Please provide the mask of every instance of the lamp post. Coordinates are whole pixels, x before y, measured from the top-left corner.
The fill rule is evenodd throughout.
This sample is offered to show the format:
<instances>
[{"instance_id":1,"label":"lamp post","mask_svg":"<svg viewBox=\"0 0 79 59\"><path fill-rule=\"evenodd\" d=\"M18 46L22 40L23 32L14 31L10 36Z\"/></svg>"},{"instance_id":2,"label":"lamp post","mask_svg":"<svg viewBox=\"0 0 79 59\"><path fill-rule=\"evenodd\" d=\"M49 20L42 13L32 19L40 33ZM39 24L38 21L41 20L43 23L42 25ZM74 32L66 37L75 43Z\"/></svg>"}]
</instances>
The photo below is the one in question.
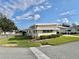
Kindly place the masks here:
<instances>
[{"instance_id":1,"label":"lamp post","mask_svg":"<svg viewBox=\"0 0 79 59\"><path fill-rule=\"evenodd\" d=\"M39 14L35 14L34 16L33 14L34 25L34 29L35 27L34 32L35 34L34 35L35 41L37 38L37 29L36 22L40 17L40 15Z\"/></svg>"}]
</instances>

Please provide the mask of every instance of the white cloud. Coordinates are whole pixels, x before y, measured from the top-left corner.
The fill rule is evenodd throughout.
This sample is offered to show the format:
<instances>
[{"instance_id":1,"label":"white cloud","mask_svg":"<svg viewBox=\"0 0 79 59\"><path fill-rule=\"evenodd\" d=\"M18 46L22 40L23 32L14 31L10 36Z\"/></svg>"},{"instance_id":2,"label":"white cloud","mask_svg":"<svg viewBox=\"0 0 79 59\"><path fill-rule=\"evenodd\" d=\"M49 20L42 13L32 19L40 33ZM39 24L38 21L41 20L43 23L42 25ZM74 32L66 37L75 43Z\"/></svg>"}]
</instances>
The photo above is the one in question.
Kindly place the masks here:
<instances>
[{"instance_id":1,"label":"white cloud","mask_svg":"<svg viewBox=\"0 0 79 59\"><path fill-rule=\"evenodd\" d=\"M64 18L62 19L64 23L69 23L69 20L66 18Z\"/></svg>"},{"instance_id":2,"label":"white cloud","mask_svg":"<svg viewBox=\"0 0 79 59\"><path fill-rule=\"evenodd\" d=\"M27 9L28 8L33 5L38 5L46 1L47 0L17 0L17 3L15 0L15 2L12 0L9 1L12 2L15 7L20 9L23 10Z\"/></svg>"},{"instance_id":3,"label":"white cloud","mask_svg":"<svg viewBox=\"0 0 79 59\"><path fill-rule=\"evenodd\" d=\"M76 25L79 25L79 22L75 22Z\"/></svg>"},{"instance_id":4,"label":"white cloud","mask_svg":"<svg viewBox=\"0 0 79 59\"><path fill-rule=\"evenodd\" d=\"M16 19L32 19L32 17L33 19L32 14L33 16L34 14L35 19L39 19L40 17L39 13L37 16L35 13L35 16L34 13L37 12L47 9L52 7L51 6L49 2L48 4L48 0L13 0L5 1L3 4L1 1L3 0L0 0L0 13L1 12L7 16L7 17L12 19L12 17L15 13L16 10L19 9L23 11L23 12L32 6L34 7L34 9L24 13L24 14L16 16L15 20Z\"/></svg>"},{"instance_id":5,"label":"white cloud","mask_svg":"<svg viewBox=\"0 0 79 59\"><path fill-rule=\"evenodd\" d=\"M0 13L3 13L4 11L4 9L2 8L0 8Z\"/></svg>"},{"instance_id":6,"label":"white cloud","mask_svg":"<svg viewBox=\"0 0 79 59\"><path fill-rule=\"evenodd\" d=\"M17 21L18 20L27 19L33 18L32 17L33 12L29 11L30 12L27 12L20 16L16 16Z\"/></svg>"},{"instance_id":7,"label":"white cloud","mask_svg":"<svg viewBox=\"0 0 79 59\"><path fill-rule=\"evenodd\" d=\"M35 2L32 2L36 5L42 4L44 2L48 0L32 0Z\"/></svg>"},{"instance_id":8,"label":"white cloud","mask_svg":"<svg viewBox=\"0 0 79 59\"><path fill-rule=\"evenodd\" d=\"M69 16L78 15L79 13L79 11L77 10L70 10L68 11L67 11L60 13L60 16L62 16L71 15Z\"/></svg>"},{"instance_id":9,"label":"white cloud","mask_svg":"<svg viewBox=\"0 0 79 59\"><path fill-rule=\"evenodd\" d=\"M40 9L44 9L46 8L42 5L41 4Z\"/></svg>"},{"instance_id":10,"label":"white cloud","mask_svg":"<svg viewBox=\"0 0 79 59\"><path fill-rule=\"evenodd\" d=\"M36 12L40 11L40 8L36 6L34 9L34 12Z\"/></svg>"},{"instance_id":11,"label":"white cloud","mask_svg":"<svg viewBox=\"0 0 79 59\"><path fill-rule=\"evenodd\" d=\"M18 20L27 19L25 20L32 19L34 18L32 16L26 17L22 17L22 18L18 16L15 18Z\"/></svg>"},{"instance_id":12,"label":"white cloud","mask_svg":"<svg viewBox=\"0 0 79 59\"><path fill-rule=\"evenodd\" d=\"M17 8L22 9L20 10L25 10L26 9L32 5L33 5L33 4L32 0L19 0L18 4L16 4Z\"/></svg>"},{"instance_id":13,"label":"white cloud","mask_svg":"<svg viewBox=\"0 0 79 59\"><path fill-rule=\"evenodd\" d=\"M57 19L57 22L61 22L61 20L59 19Z\"/></svg>"},{"instance_id":14,"label":"white cloud","mask_svg":"<svg viewBox=\"0 0 79 59\"><path fill-rule=\"evenodd\" d=\"M65 23L69 23L71 22L67 19L69 18L61 18L56 20L58 21L56 22Z\"/></svg>"},{"instance_id":15,"label":"white cloud","mask_svg":"<svg viewBox=\"0 0 79 59\"><path fill-rule=\"evenodd\" d=\"M36 12L48 9L52 7L50 3L46 0L40 0L42 2L34 7L34 12ZM40 1L38 0L36 0L38 1Z\"/></svg>"},{"instance_id":16,"label":"white cloud","mask_svg":"<svg viewBox=\"0 0 79 59\"><path fill-rule=\"evenodd\" d=\"M36 6L33 7L33 12L31 11L25 13L26 13L20 16L15 17L19 19L33 19L34 13L39 12L39 11L45 10L45 9L51 8L51 5L48 4L46 1L46 0L34 0L34 1L32 0L34 2L36 2L36 4L35 4ZM37 17L35 16L35 20ZM38 16L38 19L40 16ZM43 4L41 4L42 2ZM38 2L39 1L39 2ZM40 3L39 3L40 2ZM44 2L44 3L43 2ZM40 4L41 4L41 5ZM19 18L18 18L19 17Z\"/></svg>"},{"instance_id":17,"label":"white cloud","mask_svg":"<svg viewBox=\"0 0 79 59\"><path fill-rule=\"evenodd\" d=\"M6 5L4 5L12 9L13 10L15 10L17 7L15 5L8 2L6 2Z\"/></svg>"},{"instance_id":18,"label":"white cloud","mask_svg":"<svg viewBox=\"0 0 79 59\"><path fill-rule=\"evenodd\" d=\"M32 20L36 20L40 19L40 15L38 14L30 15L32 14L28 14L21 16L17 16L16 19L19 20L25 19L28 20L28 19ZM25 16L25 17L24 18L24 16Z\"/></svg>"},{"instance_id":19,"label":"white cloud","mask_svg":"<svg viewBox=\"0 0 79 59\"><path fill-rule=\"evenodd\" d=\"M41 5L39 6L34 7L34 12L38 12L44 10L45 10L45 6Z\"/></svg>"},{"instance_id":20,"label":"white cloud","mask_svg":"<svg viewBox=\"0 0 79 59\"><path fill-rule=\"evenodd\" d=\"M65 11L67 12L64 12L60 14L61 16L65 15L70 14L70 11Z\"/></svg>"},{"instance_id":21,"label":"white cloud","mask_svg":"<svg viewBox=\"0 0 79 59\"><path fill-rule=\"evenodd\" d=\"M48 4L47 8L51 8L53 6L49 5Z\"/></svg>"},{"instance_id":22,"label":"white cloud","mask_svg":"<svg viewBox=\"0 0 79 59\"><path fill-rule=\"evenodd\" d=\"M39 14L35 14L34 16L34 20L36 20L40 19L40 15Z\"/></svg>"},{"instance_id":23,"label":"white cloud","mask_svg":"<svg viewBox=\"0 0 79 59\"><path fill-rule=\"evenodd\" d=\"M5 5L1 7L0 6L0 11L9 18L11 18L14 13L14 10L13 10L6 5Z\"/></svg>"}]
</instances>

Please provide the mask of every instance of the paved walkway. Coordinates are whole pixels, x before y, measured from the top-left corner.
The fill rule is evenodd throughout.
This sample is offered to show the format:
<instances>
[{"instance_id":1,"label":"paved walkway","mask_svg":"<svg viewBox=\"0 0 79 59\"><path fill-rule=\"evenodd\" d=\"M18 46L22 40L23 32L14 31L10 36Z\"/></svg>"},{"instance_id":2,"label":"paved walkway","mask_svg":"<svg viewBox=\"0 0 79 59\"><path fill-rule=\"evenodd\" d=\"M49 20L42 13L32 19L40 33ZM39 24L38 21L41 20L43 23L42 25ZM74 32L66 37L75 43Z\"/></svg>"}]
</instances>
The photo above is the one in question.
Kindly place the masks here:
<instances>
[{"instance_id":1,"label":"paved walkway","mask_svg":"<svg viewBox=\"0 0 79 59\"><path fill-rule=\"evenodd\" d=\"M50 59L50 58L38 49L34 47L33 47L29 49L31 49L31 50L35 55L38 59Z\"/></svg>"},{"instance_id":2,"label":"paved walkway","mask_svg":"<svg viewBox=\"0 0 79 59\"><path fill-rule=\"evenodd\" d=\"M71 35L62 35L65 36L75 37L79 37L79 36Z\"/></svg>"}]
</instances>

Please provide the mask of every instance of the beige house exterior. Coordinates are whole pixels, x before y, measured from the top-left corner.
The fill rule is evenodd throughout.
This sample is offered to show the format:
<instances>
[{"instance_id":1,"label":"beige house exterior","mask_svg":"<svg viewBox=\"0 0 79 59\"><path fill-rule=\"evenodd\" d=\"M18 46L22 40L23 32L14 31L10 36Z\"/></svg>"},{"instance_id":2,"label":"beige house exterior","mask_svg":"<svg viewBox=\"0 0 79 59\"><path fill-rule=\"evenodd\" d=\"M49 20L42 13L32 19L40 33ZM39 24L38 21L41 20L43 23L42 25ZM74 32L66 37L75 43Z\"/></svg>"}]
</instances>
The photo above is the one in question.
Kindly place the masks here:
<instances>
[{"instance_id":1,"label":"beige house exterior","mask_svg":"<svg viewBox=\"0 0 79 59\"><path fill-rule=\"evenodd\" d=\"M26 30L28 31L26 31L28 36L36 37L34 36L39 37L43 35L46 35L57 34L57 33L60 29L61 28L58 28L62 26L56 23L51 24L53 23L44 23L42 24L37 24L33 25Z\"/></svg>"}]
</instances>

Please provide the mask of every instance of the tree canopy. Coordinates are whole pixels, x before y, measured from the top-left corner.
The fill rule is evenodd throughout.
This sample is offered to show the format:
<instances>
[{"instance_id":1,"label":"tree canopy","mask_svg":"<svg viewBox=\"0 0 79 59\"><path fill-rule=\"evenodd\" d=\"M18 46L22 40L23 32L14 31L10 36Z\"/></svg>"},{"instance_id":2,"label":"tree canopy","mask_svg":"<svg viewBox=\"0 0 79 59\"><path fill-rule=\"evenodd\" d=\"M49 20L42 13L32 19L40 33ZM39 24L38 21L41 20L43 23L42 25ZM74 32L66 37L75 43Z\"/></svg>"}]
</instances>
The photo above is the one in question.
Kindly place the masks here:
<instances>
[{"instance_id":1,"label":"tree canopy","mask_svg":"<svg viewBox=\"0 0 79 59\"><path fill-rule=\"evenodd\" d=\"M70 27L70 24L66 23L63 23L62 26L66 27Z\"/></svg>"},{"instance_id":2,"label":"tree canopy","mask_svg":"<svg viewBox=\"0 0 79 59\"><path fill-rule=\"evenodd\" d=\"M9 19L5 16L1 14L0 17L0 27L3 31L7 32L5 31L10 31L17 30L17 28L15 24L12 20Z\"/></svg>"}]
</instances>

